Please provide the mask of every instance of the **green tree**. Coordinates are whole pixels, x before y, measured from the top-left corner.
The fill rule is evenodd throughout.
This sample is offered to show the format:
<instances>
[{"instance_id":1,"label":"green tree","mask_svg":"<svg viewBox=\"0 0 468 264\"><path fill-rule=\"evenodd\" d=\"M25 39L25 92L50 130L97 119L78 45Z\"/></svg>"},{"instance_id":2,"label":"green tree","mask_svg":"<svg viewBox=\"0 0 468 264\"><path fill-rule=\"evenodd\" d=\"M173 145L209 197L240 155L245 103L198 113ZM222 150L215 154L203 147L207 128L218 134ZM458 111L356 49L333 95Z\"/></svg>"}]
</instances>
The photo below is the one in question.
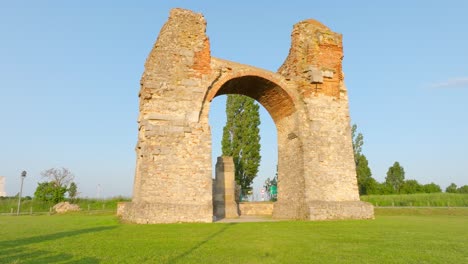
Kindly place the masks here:
<instances>
[{"instance_id":1,"label":"green tree","mask_svg":"<svg viewBox=\"0 0 468 264\"><path fill-rule=\"evenodd\" d=\"M393 191L396 193L400 193L401 188L404 182L405 176L404 168L397 162L394 162L393 166L392 166L388 169L387 176L386 175L385 181L388 185L392 187Z\"/></svg>"},{"instance_id":2,"label":"green tree","mask_svg":"<svg viewBox=\"0 0 468 264\"><path fill-rule=\"evenodd\" d=\"M368 161L366 157L362 154L360 154L357 159L356 168L357 179L359 192L360 195L364 195L371 194L375 193L377 188L376 183L377 185L376 179L372 178L372 174L370 169L368 165Z\"/></svg>"},{"instance_id":3,"label":"green tree","mask_svg":"<svg viewBox=\"0 0 468 264\"><path fill-rule=\"evenodd\" d=\"M457 189L457 193L459 193L468 194L468 185L464 185L462 186Z\"/></svg>"},{"instance_id":4,"label":"green tree","mask_svg":"<svg viewBox=\"0 0 468 264\"><path fill-rule=\"evenodd\" d=\"M355 124L353 124L352 129L352 136L353 150L355 162L357 165L360 154L361 156L362 149L363 143L364 145L363 137L362 133L355 134L357 133L357 125Z\"/></svg>"},{"instance_id":5,"label":"green tree","mask_svg":"<svg viewBox=\"0 0 468 264\"><path fill-rule=\"evenodd\" d=\"M243 190L250 190L254 178L256 177L261 158L260 153L260 142L259 127L260 123L259 106L253 99L245 96L237 95L227 95L226 109L227 119L226 125L223 130L222 149L223 156L232 156L235 164L235 176L236 182L240 185Z\"/></svg>"},{"instance_id":6,"label":"green tree","mask_svg":"<svg viewBox=\"0 0 468 264\"><path fill-rule=\"evenodd\" d=\"M446 189L445 192L448 193L456 193L457 191L457 185L455 183L451 183Z\"/></svg>"},{"instance_id":7,"label":"green tree","mask_svg":"<svg viewBox=\"0 0 468 264\"><path fill-rule=\"evenodd\" d=\"M49 180L38 184L35 193L35 198L42 201L52 202L57 203L61 201L65 200L65 194L69 189L69 184L72 189L71 191L73 196L76 196L77 192L76 184L73 182L74 176L72 172L68 169L63 167L61 168L52 168L41 172L42 177Z\"/></svg>"},{"instance_id":8,"label":"green tree","mask_svg":"<svg viewBox=\"0 0 468 264\"><path fill-rule=\"evenodd\" d=\"M401 188L401 193L408 194L423 193L424 191L424 187L420 184L419 184L417 180L405 180Z\"/></svg>"},{"instance_id":9,"label":"green tree","mask_svg":"<svg viewBox=\"0 0 468 264\"><path fill-rule=\"evenodd\" d=\"M431 183L423 185L424 192L429 193L438 193L442 192L442 190L440 186L434 183Z\"/></svg>"},{"instance_id":10,"label":"green tree","mask_svg":"<svg viewBox=\"0 0 468 264\"><path fill-rule=\"evenodd\" d=\"M42 201L56 203L58 203L65 200L65 194L68 188L64 187L58 187L55 182L41 182L43 183L38 183L38 185L34 194L35 199Z\"/></svg>"},{"instance_id":11,"label":"green tree","mask_svg":"<svg viewBox=\"0 0 468 264\"><path fill-rule=\"evenodd\" d=\"M73 202L78 194L77 187L76 183L75 182L71 182L70 185L67 190L68 194L69 197L72 202Z\"/></svg>"},{"instance_id":12,"label":"green tree","mask_svg":"<svg viewBox=\"0 0 468 264\"><path fill-rule=\"evenodd\" d=\"M61 168L51 168L47 170L42 171L41 174L42 177L48 179L48 181L54 182L56 186L65 187L66 187L73 181L74 177L73 173L68 169L63 167Z\"/></svg>"},{"instance_id":13,"label":"green tree","mask_svg":"<svg viewBox=\"0 0 468 264\"><path fill-rule=\"evenodd\" d=\"M377 192L377 182L373 177L372 179L372 174L370 169L368 165L368 161L364 154L362 154L362 147L364 143L362 133L357 134L357 126L355 123L352 127L352 141L353 145L354 159L356 167L356 173L359 192L360 195L373 194Z\"/></svg>"},{"instance_id":14,"label":"green tree","mask_svg":"<svg viewBox=\"0 0 468 264\"><path fill-rule=\"evenodd\" d=\"M388 194L394 194L395 192L392 186L385 182L381 183L378 183L377 186L377 192L375 194L387 195Z\"/></svg>"}]
</instances>

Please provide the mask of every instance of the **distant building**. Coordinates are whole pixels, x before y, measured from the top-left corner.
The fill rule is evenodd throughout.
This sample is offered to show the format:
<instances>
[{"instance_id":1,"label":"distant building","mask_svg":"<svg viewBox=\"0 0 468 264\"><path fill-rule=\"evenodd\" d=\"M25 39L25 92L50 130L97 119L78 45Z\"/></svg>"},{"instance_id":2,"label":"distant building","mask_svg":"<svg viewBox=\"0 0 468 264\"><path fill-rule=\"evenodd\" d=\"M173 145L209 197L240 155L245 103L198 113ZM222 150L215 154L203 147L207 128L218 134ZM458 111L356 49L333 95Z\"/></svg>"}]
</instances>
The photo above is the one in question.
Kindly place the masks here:
<instances>
[{"instance_id":1,"label":"distant building","mask_svg":"<svg viewBox=\"0 0 468 264\"><path fill-rule=\"evenodd\" d=\"M5 177L1 176L0 177L0 197L5 196L7 196L5 190Z\"/></svg>"}]
</instances>

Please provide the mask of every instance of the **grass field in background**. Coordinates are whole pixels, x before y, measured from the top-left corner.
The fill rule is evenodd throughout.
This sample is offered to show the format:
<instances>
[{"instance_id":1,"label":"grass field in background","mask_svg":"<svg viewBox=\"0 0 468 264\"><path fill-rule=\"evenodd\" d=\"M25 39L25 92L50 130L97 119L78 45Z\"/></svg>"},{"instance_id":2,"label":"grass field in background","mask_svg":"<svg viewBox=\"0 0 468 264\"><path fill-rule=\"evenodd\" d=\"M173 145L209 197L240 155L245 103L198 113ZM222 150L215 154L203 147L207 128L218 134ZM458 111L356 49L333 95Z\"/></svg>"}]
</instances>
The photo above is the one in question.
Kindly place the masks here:
<instances>
[{"instance_id":1,"label":"grass field in background","mask_svg":"<svg viewBox=\"0 0 468 264\"><path fill-rule=\"evenodd\" d=\"M361 200L371 203L375 206L404 206L427 207L468 207L468 194L440 193L435 193L427 194L412 194L390 195L369 195L361 196ZM83 198L77 199L76 203L81 207L83 211L90 210L116 210L117 203L121 201L129 201L131 198L121 197L113 197L115 198L103 199L97 199ZM32 211L33 213L48 212L54 204L30 200L22 199L21 212L24 213L28 213ZM0 214L3 214L12 212L16 213L18 200L14 198L0 198Z\"/></svg>"},{"instance_id":2,"label":"grass field in background","mask_svg":"<svg viewBox=\"0 0 468 264\"><path fill-rule=\"evenodd\" d=\"M130 201L130 198L122 197L113 197L115 198L103 199L92 199L88 198L84 199L83 198L77 199L74 203L78 204L83 211L90 210L116 210L118 202L125 201ZM37 201L33 199L23 199L21 203L21 213L28 213L32 211L34 213L49 212L50 208L54 206L54 204L45 202ZM17 198L2 198L0 201L0 214L10 213L13 209L14 214L17 212L18 200Z\"/></svg>"},{"instance_id":3,"label":"grass field in background","mask_svg":"<svg viewBox=\"0 0 468 264\"><path fill-rule=\"evenodd\" d=\"M77 213L62 215L14 216L0 216L0 263L468 263L468 208L377 208L375 220L310 222L302 221L247 223L177 224L143 225L121 224L115 216L110 214L92 215Z\"/></svg>"},{"instance_id":4,"label":"grass field in background","mask_svg":"<svg viewBox=\"0 0 468 264\"><path fill-rule=\"evenodd\" d=\"M419 194L406 194L378 195L365 195L360 197L362 201L365 201L371 203L375 206L406 206L429 207L468 207L468 194L448 193L423 193Z\"/></svg>"}]
</instances>

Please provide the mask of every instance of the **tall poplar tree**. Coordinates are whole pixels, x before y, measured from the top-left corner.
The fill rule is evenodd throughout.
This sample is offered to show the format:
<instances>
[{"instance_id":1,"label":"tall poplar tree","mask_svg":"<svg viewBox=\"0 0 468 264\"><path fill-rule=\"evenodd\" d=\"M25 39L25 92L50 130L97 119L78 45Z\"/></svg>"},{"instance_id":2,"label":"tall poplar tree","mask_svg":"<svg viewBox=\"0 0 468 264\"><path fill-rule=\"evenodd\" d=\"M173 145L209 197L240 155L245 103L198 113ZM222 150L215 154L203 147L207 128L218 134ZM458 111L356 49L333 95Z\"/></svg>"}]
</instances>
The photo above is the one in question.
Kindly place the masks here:
<instances>
[{"instance_id":1,"label":"tall poplar tree","mask_svg":"<svg viewBox=\"0 0 468 264\"><path fill-rule=\"evenodd\" d=\"M377 182L372 176L371 170L368 165L368 161L366 157L362 152L362 147L364 143L362 133L357 133L357 126L355 123L352 127L352 138L354 157L356 168L357 181L358 185L359 194L362 195L372 194L377 192Z\"/></svg>"},{"instance_id":2,"label":"tall poplar tree","mask_svg":"<svg viewBox=\"0 0 468 264\"><path fill-rule=\"evenodd\" d=\"M401 188L403 185L405 178L405 173L404 169L398 162L394 162L393 166L392 166L388 169L387 176L385 179L385 183L392 187L393 191L396 193L400 193Z\"/></svg>"},{"instance_id":3,"label":"tall poplar tree","mask_svg":"<svg viewBox=\"0 0 468 264\"><path fill-rule=\"evenodd\" d=\"M261 158L260 151L260 142L259 127L260 123L259 106L252 98L240 95L227 95L226 109L227 119L226 125L223 130L222 147L223 156L232 156L234 161L235 169L235 178L237 183L245 190L249 190L254 179L257 175Z\"/></svg>"}]
</instances>

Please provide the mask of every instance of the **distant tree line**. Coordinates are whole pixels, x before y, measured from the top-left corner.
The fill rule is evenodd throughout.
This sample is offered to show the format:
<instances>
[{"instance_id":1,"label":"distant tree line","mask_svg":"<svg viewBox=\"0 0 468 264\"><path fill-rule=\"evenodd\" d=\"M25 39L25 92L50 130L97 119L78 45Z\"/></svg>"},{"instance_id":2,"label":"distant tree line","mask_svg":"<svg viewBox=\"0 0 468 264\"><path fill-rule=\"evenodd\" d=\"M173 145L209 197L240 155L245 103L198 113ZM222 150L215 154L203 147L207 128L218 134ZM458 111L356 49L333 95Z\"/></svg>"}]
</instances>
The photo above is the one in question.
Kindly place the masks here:
<instances>
[{"instance_id":1,"label":"distant tree line","mask_svg":"<svg viewBox=\"0 0 468 264\"><path fill-rule=\"evenodd\" d=\"M457 185L455 183L452 183L446 188L445 192L450 193L463 193L467 194L468 192L468 185L464 185L460 187L457 188Z\"/></svg>"},{"instance_id":2,"label":"distant tree line","mask_svg":"<svg viewBox=\"0 0 468 264\"><path fill-rule=\"evenodd\" d=\"M389 168L384 182L380 183L373 178L371 171L368 165L368 160L362 152L362 147L364 143L363 136L361 133L357 133L357 125L352 125L352 138L354 155L359 192L360 195L381 194L404 194L427 193L439 193L443 191L440 186L434 183L422 184L413 179L405 179L405 172L403 167L397 161ZM468 193L468 184L457 188L456 184L453 183L444 190L448 193Z\"/></svg>"}]
</instances>

